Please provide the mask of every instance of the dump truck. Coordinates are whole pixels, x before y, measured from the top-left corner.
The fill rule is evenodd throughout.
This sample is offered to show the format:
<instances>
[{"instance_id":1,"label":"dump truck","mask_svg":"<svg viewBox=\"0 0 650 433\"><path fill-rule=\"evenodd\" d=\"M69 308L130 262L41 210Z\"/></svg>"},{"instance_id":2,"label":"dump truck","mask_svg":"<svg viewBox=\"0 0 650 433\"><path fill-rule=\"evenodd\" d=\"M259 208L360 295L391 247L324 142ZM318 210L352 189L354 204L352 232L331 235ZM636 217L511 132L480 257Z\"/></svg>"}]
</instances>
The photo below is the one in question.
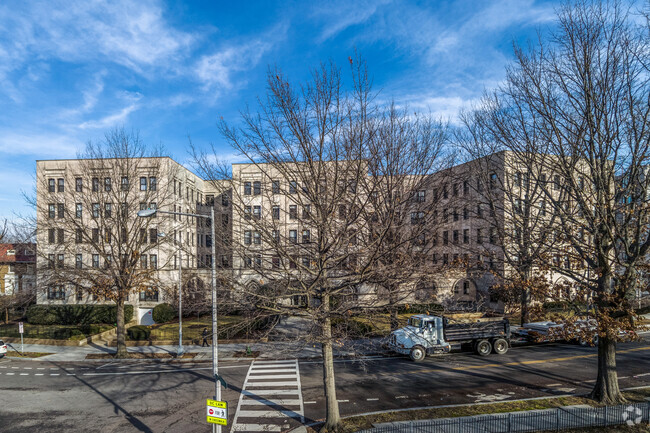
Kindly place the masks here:
<instances>
[{"instance_id":1,"label":"dump truck","mask_svg":"<svg viewBox=\"0 0 650 433\"><path fill-rule=\"evenodd\" d=\"M506 353L510 346L510 325L507 319L498 319L478 320L467 323L453 321L446 317L420 314L409 317L407 326L391 332L388 345L393 351L405 355L409 355L412 360L416 362L422 361L427 355L450 352L453 346L464 348L469 347L482 357L493 353L501 355Z\"/></svg>"}]
</instances>

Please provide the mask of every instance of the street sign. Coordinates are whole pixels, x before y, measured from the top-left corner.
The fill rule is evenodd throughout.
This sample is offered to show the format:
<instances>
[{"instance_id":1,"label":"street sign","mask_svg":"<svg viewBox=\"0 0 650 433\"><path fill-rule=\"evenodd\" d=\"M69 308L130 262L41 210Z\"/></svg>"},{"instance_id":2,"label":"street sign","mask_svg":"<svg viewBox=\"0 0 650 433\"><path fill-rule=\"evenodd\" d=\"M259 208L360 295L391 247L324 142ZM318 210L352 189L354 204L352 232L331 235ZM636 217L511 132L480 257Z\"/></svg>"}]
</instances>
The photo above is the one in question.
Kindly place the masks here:
<instances>
[{"instance_id":1,"label":"street sign","mask_svg":"<svg viewBox=\"0 0 650 433\"><path fill-rule=\"evenodd\" d=\"M19 333L21 334L25 333L24 332L23 322L19 322Z\"/></svg>"},{"instance_id":2,"label":"street sign","mask_svg":"<svg viewBox=\"0 0 650 433\"><path fill-rule=\"evenodd\" d=\"M227 406L227 402L207 399L206 412L207 422L215 424L227 425L228 413Z\"/></svg>"}]
</instances>

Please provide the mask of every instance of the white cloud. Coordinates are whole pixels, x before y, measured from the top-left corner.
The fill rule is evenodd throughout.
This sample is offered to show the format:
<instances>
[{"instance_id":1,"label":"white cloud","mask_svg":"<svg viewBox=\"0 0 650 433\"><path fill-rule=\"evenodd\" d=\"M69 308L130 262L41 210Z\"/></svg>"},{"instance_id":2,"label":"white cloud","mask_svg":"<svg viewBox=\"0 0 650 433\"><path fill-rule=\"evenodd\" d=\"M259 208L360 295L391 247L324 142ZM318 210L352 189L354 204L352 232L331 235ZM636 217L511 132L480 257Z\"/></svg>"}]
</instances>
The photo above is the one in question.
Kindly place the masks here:
<instances>
[{"instance_id":1,"label":"white cloud","mask_svg":"<svg viewBox=\"0 0 650 433\"><path fill-rule=\"evenodd\" d=\"M116 112L96 120L92 120L86 121L77 126L82 129L96 129L107 128L124 123L128 116L134 111L139 108L137 104L131 104L127 106Z\"/></svg>"},{"instance_id":2,"label":"white cloud","mask_svg":"<svg viewBox=\"0 0 650 433\"><path fill-rule=\"evenodd\" d=\"M142 73L144 68L153 67L171 70L176 68L177 61L195 41L195 35L176 30L168 24L163 15L163 6L157 1L101 0L73 1L48 1L23 2L18 6L0 5L0 61L0 79L12 70L18 69L37 58L43 60L56 59L72 62L95 60L107 61L120 64Z\"/></svg>"},{"instance_id":3,"label":"white cloud","mask_svg":"<svg viewBox=\"0 0 650 433\"><path fill-rule=\"evenodd\" d=\"M391 2L393 0L359 1L352 1L346 0L333 4L330 2L323 3L323 7L318 8L314 11L313 15L318 18L324 19L323 31L320 33L319 41L322 42L336 35L351 26L360 24L365 22L375 14L379 8Z\"/></svg>"},{"instance_id":4,"label":"white cloud","mask_svg":"<svg viewBox=\"0 0 650 433\"><path fill-rule=\"evenodd\" d=\"M82 144L79 140L70 135L54 133L47 134L43 133L27 134L29 133L17 133L2 131L0 134L0 154L13 155L35 155L39 158L72 158L76 156L76 152Z\"/></svg>"}]
</instances>

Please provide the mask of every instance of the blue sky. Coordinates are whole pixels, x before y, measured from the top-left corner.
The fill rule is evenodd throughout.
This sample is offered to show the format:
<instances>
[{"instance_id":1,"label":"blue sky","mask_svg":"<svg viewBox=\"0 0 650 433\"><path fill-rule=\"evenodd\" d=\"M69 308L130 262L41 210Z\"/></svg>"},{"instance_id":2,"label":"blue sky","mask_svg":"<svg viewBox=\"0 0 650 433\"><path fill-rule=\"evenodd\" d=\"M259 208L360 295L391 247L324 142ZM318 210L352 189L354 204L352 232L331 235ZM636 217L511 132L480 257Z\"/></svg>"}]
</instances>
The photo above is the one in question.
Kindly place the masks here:
<instances>
[{"instance_id":1,"label":"blue sky","mask_svg":"<svg viewBox=\"0 0 650 433\"><path fill-rule=\"evenodd\" d=\"M219 135L215 122L220 116L236 124L239 110L254 105L256 96L264 94L266 67L276 65L297 82L306 79L310 68L331 58L343 67L356 48L366 59L381 97L454 120L457 110L477 99L486 88L494 87L504 79L504 67L512 58L512 40L524 42L553 24L556 2L539 0L449 1L285 1L279 2L191 1L32 1L10 0L0 2L0 218L31 212L21 197L21 190L31 191L36 159L74 158L88 140L99 140L107 130L117 126L137 130L146 142L164 145L172 158L187 163L188 135L197 146L214 143L227 160L238 160Z\"/></svg>"}]
</instances>

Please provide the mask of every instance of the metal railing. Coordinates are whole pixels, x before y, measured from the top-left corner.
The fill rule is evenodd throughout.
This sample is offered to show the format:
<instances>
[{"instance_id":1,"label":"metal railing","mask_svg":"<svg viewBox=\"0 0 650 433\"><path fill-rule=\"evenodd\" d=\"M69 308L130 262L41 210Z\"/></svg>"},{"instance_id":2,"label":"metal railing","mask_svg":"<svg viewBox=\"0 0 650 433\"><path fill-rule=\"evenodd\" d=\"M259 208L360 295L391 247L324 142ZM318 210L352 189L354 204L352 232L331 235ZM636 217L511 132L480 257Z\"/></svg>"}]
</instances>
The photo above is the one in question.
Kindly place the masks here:
<instances>
[{"instance_id":1,"label":"metal railing","mask_svg":"<svg viewBox=\"0 0 650 433\"><path fill-rule=\"evenodd\" d=\"M615 406L597 407L564 407L560 408L498 414L490 414L467 417L395 422L380 425L371 429L363 430L359 433L484 433L501 433L557 431L567 429L601 426L648 424L650 420L650 402Z\"/></svg>"}]
</instances>

